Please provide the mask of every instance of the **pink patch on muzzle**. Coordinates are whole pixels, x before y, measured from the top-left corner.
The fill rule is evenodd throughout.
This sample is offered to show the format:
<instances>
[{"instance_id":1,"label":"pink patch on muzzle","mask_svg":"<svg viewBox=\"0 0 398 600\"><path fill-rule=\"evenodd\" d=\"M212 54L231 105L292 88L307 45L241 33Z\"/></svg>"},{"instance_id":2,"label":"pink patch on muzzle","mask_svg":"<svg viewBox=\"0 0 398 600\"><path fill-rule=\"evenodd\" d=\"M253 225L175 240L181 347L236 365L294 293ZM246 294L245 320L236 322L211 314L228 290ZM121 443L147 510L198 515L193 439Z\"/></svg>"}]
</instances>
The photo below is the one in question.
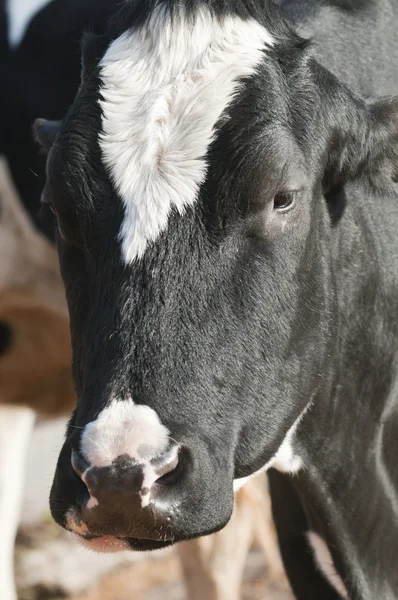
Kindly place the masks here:
<instances>
[{"instance_id":1,"label":"pink patch on muzzle","mask_svg":"<svg viewBox=\"0 0 398 600\"><path fill-rule=\"evenodd\" d=\"M82 538L80 539L84 546L93 551L101 553L114 553L131 549L127 542L112 536L102 536L91 540L89 540Z\"/></svg>"}]
</instances>

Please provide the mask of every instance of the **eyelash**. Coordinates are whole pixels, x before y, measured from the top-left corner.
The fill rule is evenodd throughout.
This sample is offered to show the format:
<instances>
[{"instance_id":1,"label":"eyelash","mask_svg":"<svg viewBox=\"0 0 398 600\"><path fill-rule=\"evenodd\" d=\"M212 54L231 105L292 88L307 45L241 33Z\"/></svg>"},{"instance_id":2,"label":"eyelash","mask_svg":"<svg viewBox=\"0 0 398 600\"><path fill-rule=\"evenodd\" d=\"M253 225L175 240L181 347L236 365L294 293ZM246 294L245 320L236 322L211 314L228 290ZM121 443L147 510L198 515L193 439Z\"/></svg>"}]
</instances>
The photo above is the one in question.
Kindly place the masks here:
<instances>
[{"instance_id":1,"label":"eyelash","mask_svg":"<svg viewBox=\"0 0 398 600\"><path fill-rule=\"evenodd\" d=\"M299 194L299 190L288 190L290 191L279 192L274 196L273 205L274 210L282 214L287 212L292 209L295 205Z\"/></svg>"}]
</instances>

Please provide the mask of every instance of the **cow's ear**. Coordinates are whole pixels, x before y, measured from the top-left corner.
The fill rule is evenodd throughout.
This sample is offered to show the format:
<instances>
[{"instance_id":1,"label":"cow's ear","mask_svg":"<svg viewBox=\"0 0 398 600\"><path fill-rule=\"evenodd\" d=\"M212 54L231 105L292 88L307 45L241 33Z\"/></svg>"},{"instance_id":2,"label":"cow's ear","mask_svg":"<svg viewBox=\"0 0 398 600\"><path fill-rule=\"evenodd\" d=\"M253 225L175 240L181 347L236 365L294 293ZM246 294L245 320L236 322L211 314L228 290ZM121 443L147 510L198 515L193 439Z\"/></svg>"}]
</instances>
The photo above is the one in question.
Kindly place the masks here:
<instances>
[{"instance_id":1,"label":"cow's ear","mask_svg":"<svg viewBox=\"0 0 398 600\"><path fill-rule=\"evenodd\" d=\"M325 192L357 179L366 180L375 191L383 193L396 193L398 189L398 98L383 99L373 102L364 100L354 94L331 74L320 67L322 72L318 87L320 91L320 110L326 146L323 186Z\"/></svg>"},{"instance_id":2,"label":"cow's ear","mask_svg":"<svg viewBox=\"0 0 398 600\"><path fill-rule=\"evenodd\" d=\"M108 42L104 36L98 35L91 32L85 32L82 37L81 50L81 83L85 83L97 67L102 57L106 50Z\"/></svg>"},{"instance_id":3,"label":"cow's ear","mask_svg":"<svg viewBox=\"0 0 398 600\"><path fill-rule=\"evenodd\" d=\"M369 182L375 190L380 192L397 193L398 189L398 97L381 99L368 105L368 118L370 122L369 151L368 156L365 160L362 171L362 175L367 178Z\"/></svg>"},{"instance_id":4,"label":"cow's ear","mask_svg":"<svg viewBox=\"0 0 398 600\"><path fill-rule=\"evenodd\" d=\"M36 119L34 123L33 128L35 138L45 151L48 152L51 148L55 140L60 129L61 121L54 121L42 119Z\"/></svg>"}]
</instances>

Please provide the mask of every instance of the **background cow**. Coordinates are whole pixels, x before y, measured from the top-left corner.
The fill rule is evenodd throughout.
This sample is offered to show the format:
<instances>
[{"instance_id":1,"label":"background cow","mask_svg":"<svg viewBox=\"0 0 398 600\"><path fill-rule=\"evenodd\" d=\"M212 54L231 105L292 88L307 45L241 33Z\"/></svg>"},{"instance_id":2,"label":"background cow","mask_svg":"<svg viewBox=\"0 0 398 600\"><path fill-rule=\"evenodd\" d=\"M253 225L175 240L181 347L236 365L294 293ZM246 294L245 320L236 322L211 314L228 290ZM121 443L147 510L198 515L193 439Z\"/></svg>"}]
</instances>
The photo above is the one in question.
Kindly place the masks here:
<instances>
[{"instance_id":1,"label":"background cow","mask_svg":"<svg viewBox=\"0 0 398 600\"><path fill-rule=\"evenodd\" d=\"M395 598L398 594L396 509L396 383L398 284L397 259L397 99L370 101L356 93L394 93L397 85L397 4L387 1L362 3L357 7L312 5L306 14L322 45L321 51L293 32L272 2L233 0L181 2L150 0L125 3L103 37L86 39L83 55L83 84L55 137L54 126L39 122L38 134L50 152L43 202L52 213L70 311L78 404L61 451L50 503L55 521L79 535L87 546L98 550L153 549L221 529L232 515L233 488L273 465L271 483L280 542L291 583L298 598ZM317 569L304 535L307 531L324 574ZM333 556L325 567L320 550Z\"/></svg>"},{"instance_id":2,"label":"background cow","mask_svg":"<svg viewBox=\"0 0 398 600\"><path fill-rule=\"evenodd\" d=\"M18 0L0 0L0 74L3 92L0 99L0 153L5 154L18 192L28 213L35 219L38 211L38 202L43 186L45 161L39 152L31 132L34 119L41 114L50 114L53 119L61 118L72 101L80 82L80 42L83 31L88 30L100 33L117 5L117 0L45 0L22 1Z\"/></svg>"}]
</instances>

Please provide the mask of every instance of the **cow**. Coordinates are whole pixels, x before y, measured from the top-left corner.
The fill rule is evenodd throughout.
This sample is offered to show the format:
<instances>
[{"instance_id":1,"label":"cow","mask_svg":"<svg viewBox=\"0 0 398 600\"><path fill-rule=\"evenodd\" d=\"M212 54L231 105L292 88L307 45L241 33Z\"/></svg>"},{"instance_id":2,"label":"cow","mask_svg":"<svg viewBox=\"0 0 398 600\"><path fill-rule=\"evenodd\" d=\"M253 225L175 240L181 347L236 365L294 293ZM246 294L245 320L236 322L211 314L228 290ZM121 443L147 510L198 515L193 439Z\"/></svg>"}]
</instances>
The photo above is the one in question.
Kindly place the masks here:
<instances>
[{"instance_id":1,"label":"cow","mask_svg":"<svg viewBox=\"0 0 398 600\"><path fill-rule=\"evenodd\" d=\"M104 35L84 40L82 82L76 98L60 124L39 120L35 132L49 153L42 202L54 224L71 319L74 376L78 399L58 461L50 498L53 518L94 550L151 550L220 530L230 519L235 489L261 470L269 470L274 514L284 562L296 598L394 599L398 594L396 383L398 286L397 192L398 74L398 5L389 0L306 2L302 18L289 21L284 10L268 0L133 0L125 2Z\"/></svg>"}]
</instances>

